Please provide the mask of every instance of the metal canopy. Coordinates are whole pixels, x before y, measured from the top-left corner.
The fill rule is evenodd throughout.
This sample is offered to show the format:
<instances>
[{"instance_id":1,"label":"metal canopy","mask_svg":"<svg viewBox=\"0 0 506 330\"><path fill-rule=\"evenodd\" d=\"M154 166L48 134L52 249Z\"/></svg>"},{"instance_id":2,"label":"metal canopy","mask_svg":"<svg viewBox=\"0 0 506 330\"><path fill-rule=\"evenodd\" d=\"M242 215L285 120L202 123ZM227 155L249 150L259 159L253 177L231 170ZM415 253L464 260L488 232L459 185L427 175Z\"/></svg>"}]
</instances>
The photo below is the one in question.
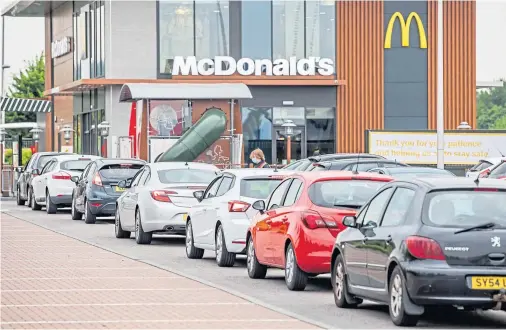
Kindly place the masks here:
<instances>
[{"instance_id":1,"label":"metal canopy","mask_svg":"<svg viewBox=\"0 0 506 330\"><path fill-rule=\"evenodd\" d=\"M34 99L12 98L4 97L0 99L0 111L13 112L42 112L44 113L51 112L51 101Z\"/></svg>"},{"instance_id":2,"label":"metal canopy","mask_svg":"<svg viewBox=\"0 0 506 330\"><path fill-rule=\"evenodd\" d=\"M245 84L239 83L198 84L190 83L175 83L171 84L153 83L131 83L122 85L119 102L130 102L142 99L161 100L187 100L210 99L251 99L252 95L249 89Z\"/></svg>"}]
</instances>

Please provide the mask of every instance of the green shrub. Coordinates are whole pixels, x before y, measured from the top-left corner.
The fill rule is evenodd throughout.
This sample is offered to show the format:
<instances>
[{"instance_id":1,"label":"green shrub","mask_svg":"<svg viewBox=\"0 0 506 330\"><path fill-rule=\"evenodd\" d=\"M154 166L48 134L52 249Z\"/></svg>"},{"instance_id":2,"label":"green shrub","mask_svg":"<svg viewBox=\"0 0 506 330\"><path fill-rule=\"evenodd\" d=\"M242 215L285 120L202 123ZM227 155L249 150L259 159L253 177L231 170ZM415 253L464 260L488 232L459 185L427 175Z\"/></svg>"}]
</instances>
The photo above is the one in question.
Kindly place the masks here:
<instances>
[{"instance_id":1,"label":"green shrub","mask_svg":"<svg viewBox=\"0 0 506 330\"><path fill-rule=\"evenodd\" d=\"M32 155L32 150L29 148L23 148L22 151L22 163L23 167L29 160ZM12 165L13 158L12 160L13 153L13 150L11 149L6 149L5 152L5 163L11 165Z\"/></svg>"}]
</instances>

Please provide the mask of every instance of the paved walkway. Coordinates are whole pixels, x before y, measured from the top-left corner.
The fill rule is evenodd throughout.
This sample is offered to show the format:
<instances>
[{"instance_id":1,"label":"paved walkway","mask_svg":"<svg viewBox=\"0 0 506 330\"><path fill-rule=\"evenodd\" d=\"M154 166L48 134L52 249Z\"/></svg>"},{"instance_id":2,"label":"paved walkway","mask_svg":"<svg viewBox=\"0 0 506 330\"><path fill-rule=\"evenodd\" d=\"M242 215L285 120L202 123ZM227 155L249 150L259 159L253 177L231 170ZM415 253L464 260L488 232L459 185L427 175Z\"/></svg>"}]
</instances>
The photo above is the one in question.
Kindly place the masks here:
<instances>
[{"instance_id":1,"label":"paved walkway","mask_svg":"<svg viewBox=\"0 0 506 330\"><path fill-rule=\"evenodd\" d=\"M1 222L1 329L203 329L316 329L316 327L252 303L230 294L158 268L98 248L7 215L0 212Z\"/></svg>"}]
</instances>

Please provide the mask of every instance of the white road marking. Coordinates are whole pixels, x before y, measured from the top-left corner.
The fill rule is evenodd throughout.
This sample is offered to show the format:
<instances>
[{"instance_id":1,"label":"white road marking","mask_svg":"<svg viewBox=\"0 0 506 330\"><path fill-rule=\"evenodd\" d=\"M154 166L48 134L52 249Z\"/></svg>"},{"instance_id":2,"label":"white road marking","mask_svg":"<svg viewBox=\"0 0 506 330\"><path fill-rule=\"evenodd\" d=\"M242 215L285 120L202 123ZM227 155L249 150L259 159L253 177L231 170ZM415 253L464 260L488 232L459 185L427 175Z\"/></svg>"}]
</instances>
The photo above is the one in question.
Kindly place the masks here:
<instances>
[{"instance_id":1,"label":"white road marking","mask_svg":"<svg viewBox=\"0 0 506 330\"><path fill-rule=\"evenodd\" d=\"M76 279L74 280L93 279L180 279L185 277L177 276L92 276L88 277L84 276L74 276L70 277L28 277L4 278L0 279L0 282L13 281L17 281L40 280L69 280Z\"/></svg>"},{"instance_id":2,"label":"white road marking","mask_svg":"<svg viewBox=\"0 0 506 330\"><path fill-rule=\"evenodd\" d=\"M210 287L208 288L136 288L138 289L130 288L125 289L113 288L91 289L31 289L23 290L19 289L7 290L3 289L2 291L3 293L10 292L70 292L103 291L189 291L216 290Z\"/></svg>"},{"instance_id":3,"label":"white road marking","mask_svg":"<svg viewBox=\"0 0 506 330\"><path fill-rule=\"evenodd\" d=\"M32 262L45 261L49 261L54 260L63 263L65 263L69 261L77 261L82 262L80 261L95 260L106 260L110 261L113 260L124 261L129 260L127 261L132 261L134 260L125 258L121 259L118 259L119 256L115 255L113 255L109 258L83 258L79 257L78 259L68 258L70 259L65 259L43 258L39 258L37 254L32 254L32 258L20 259L16 259L2 258L2 262L6 263L7 262L19 262L28 261Z\"/></svg>"},{"instance_id":4,"label":"white road marking","mask_svg":"<svg viewBox=\"0 0 506 330\"><path fill-rule=\"evenodd\" d=\"M70 269L74 270L87 269L95 270L97 269L104 270L131 269L140 270L153 269L153 267L72 267L68 268L62 267L60 265L59 269L64 269L62 270ZM6 267L3 264L2 270L8 270L6 271L17 270L53 270L56 268L54 267L23 267L15 268L17 267L12 268Z\"/></svg>"},{"instance_id":5,"label":"white road marking","mask_svg":"<svg viewBox=\"0 0 506 330\"><path fill-rule=\"evenodd\" d=\"M285 318L273 319L264 319L252 318L250 319L177 319L155 320L108 320L86 321L80 321L76 320L68 321L29 321L1 322L5 325L12 324L83 324L106 323L190 323L213 322L233 323L248 322L304 322L296 319Z\"/></svg>"},{"instance_id":6,"label":"white road marking","mask_svg":"<svg viewBox=\"0 0 506 330\"><path fill-rule=\"evenodd\" d=\"M199 303L201 302L193 303L165 303L106 303L80 304L76 303L62 304L25 304L4 305L0 306L0 308L7 308L30 307L58 307L81 306L143 306L200 306L231 305L254 305L253 303L247 302L217 302Z\"/></svg>"}]
</instances>

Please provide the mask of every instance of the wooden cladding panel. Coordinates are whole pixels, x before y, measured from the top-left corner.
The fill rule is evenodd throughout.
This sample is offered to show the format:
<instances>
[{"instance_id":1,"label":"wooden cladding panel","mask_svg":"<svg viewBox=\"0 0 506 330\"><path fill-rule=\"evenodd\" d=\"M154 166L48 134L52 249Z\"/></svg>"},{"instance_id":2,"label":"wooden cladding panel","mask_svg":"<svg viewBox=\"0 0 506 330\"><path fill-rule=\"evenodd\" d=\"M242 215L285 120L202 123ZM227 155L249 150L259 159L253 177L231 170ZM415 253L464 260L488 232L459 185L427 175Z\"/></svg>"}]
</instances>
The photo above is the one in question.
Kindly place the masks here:
<instances>
[{"instance_id":1,"label":"wooden cladding panel","mask_svg":"<svg viewBox=\"0 0 506 330\"><path fill-rule=\"evenodd\" d=\"M445 129L455 129L463 121L467 121L472 127L476 129L476 34L476 1L468 1L452 0L444 2L443 12L444 26L444 62L444 123ZM428 79L429 111L428 115L429 129L436 129L437 125L437 7L437 1L428 1L428 34L429 38Z\"/></svg>"},{"instance_id":2,"label":"wooden cladding panel","mask_svg":"<svg viewBox=\"0 0 506 330\"><path fill-rule=\"evenodd\" d=\"M337 1L336 6L337 28L336 32L337 58L337 68L338 79L346 80L346 86L338 86L337 99L337 152L356 152L364 150L364 143L365 129L382 129L384 124L384 59L383 44L384 38L383 31L384 22L383 1Z\"/></svg>"}]
</instances>

